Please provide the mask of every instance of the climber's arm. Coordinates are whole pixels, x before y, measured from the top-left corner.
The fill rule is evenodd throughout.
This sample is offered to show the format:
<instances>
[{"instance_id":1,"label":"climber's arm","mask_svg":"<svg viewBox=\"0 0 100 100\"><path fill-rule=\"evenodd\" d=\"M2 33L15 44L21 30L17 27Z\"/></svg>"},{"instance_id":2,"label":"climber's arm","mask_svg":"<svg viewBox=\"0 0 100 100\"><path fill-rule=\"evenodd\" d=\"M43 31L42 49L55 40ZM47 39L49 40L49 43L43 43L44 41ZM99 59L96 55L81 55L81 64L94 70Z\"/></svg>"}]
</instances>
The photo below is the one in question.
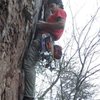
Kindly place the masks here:
<instances>
[{"instance_id":1,"label":"climber's arm","mask_svg":"<svg viewBox=\"0 0 100 100\"><path fill-rule=\"evenodd\" d=\"M47 29L45 30L51 30L52 31L58 29L64 29L65 24L65 20L62 18L58 17L54 23L47 22L41 21L38 22L37 25L38 28L43 30Z\"/></svg>"}]
</instances>

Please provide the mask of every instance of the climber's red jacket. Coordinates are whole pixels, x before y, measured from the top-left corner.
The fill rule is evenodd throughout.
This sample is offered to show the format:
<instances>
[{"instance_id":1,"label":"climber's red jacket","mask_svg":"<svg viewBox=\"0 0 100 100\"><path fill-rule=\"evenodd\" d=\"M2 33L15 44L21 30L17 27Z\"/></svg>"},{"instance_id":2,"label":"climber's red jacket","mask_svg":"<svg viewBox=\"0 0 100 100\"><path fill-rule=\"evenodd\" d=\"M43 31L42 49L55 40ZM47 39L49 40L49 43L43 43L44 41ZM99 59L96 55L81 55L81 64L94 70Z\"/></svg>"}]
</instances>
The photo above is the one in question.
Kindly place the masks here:
<instances>
[{"instance_id":1,"label":"climber's red jacket","mask_svg":"<svg viewBox=\"0 0 100 100\"><path fill-rule=\"evenodd\" d=\"M64 28L67 15L65 11L63 9L60 8L56 9L56 10L53 14L49 16L47 22L41 21L37 24L37 25L39 29L42 29L42 31L45 31L40 33L50 33L54 38L54 40L57 40L62 36Z\"/></svg>"},{"instance_id":2,"label":"climber's red jacket","mask_svg":"<svg viewBox=\"0 0 100 100\"><path fill-rule=\"evenodd\" d=\"M61 10L60 8L56 10L55 13L48 17L48 18L47 22L54 23L58 20L56 19L59 18L66 20L66 16L67 16L66 12L62 9ZM60 29L62 28L53 30L50 31L49 29L50 33L52 33L54 36L55 40L57 40L62 36L64 28ZM61 24L60 22L59 24Z\"/></svg>"}]
</instances>

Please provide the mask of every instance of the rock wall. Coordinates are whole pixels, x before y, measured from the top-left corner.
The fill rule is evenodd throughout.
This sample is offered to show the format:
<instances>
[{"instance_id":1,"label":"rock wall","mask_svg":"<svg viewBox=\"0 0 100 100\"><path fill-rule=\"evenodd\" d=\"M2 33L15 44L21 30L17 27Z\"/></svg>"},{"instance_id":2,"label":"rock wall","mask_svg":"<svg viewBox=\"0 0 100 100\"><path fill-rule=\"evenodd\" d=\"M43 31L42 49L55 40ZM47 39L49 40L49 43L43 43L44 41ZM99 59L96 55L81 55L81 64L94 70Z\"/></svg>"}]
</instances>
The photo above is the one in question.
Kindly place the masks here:
<instances>
[{"instance_id":1,"label":"rock wall","mask_svg":"<svg viewBox=\"0 0 100 100\"><path fill-rule=\"evenodd\" d=\"M32 37L33 37L35 31L36 23L38 16L38 15L42 0L0 0L0 100L21 100L21 95L23 94L21 86L22 88L23 86L23 81L22 74L23 74L21 70L22 66L22 61L24 53L28 46Z\"/></svg>"}]
</instances>

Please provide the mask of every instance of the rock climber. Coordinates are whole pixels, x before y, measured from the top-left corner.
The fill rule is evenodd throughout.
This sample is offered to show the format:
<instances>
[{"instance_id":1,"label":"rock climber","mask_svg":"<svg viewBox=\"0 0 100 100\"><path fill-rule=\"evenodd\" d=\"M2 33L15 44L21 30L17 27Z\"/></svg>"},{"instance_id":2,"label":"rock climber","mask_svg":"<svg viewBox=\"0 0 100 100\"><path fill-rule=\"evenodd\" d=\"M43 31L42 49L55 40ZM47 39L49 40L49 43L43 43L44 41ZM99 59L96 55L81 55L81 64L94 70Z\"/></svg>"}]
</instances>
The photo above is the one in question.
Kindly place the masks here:
<instances>
[{"instance_id":1,"label":"rock climber","mask_svg":"<svg viewBox=\"0 0 100 100\"><path fill-rule=\"evenodd\" d=\"M35 68L36 63L39 61L40 53L39 54L40 49L40 45L39 41L40 43L41 34L45 34L49 33L52 38L52 41L56 41L57 40L62 36L65 24L66 18L66 13L62 8L62 2L59 1L61 0L48 0L48 2L47 3L49 8L51 12L51 14L48 18L46 22L44 21L39 21L37 24L37 29L39 30L38 34L35 39L34 41L33 39L28 50L26 54L25 55L23 64L23 68L25 76L25 84L24 95L23 100L34 100L35 94L35 79L36 75ZM57 45L57 47L55 44L54 48L54 52L53 55L55 59L60 59L62 54L61 47Z\"/></svg>"}]
</instances>

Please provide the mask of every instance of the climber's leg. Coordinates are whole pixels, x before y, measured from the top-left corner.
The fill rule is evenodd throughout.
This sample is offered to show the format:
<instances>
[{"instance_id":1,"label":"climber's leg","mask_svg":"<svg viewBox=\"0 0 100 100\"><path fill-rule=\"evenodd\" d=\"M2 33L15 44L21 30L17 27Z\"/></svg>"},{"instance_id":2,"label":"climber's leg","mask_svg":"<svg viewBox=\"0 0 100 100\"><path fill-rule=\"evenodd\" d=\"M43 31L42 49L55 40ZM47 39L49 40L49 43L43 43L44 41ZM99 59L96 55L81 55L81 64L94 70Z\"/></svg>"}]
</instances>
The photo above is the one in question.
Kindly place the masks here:
<instances>
[{"instance_id":1,"label":"climber's leg","mask_svg":"<svg viewBox=\"0 0 100 100\"><path fill-rule=\"evenodd\" d=\"M39 51L37 47L36 47L32 44L29 49L24 59L23 70L24 68L25 78L25 87L24 96L32 98L34 98L35 92L35 80L36 76L35 67L37 60L38 62L39 56L39 52L37 51Z\"/></svg>"}]
</instances>

